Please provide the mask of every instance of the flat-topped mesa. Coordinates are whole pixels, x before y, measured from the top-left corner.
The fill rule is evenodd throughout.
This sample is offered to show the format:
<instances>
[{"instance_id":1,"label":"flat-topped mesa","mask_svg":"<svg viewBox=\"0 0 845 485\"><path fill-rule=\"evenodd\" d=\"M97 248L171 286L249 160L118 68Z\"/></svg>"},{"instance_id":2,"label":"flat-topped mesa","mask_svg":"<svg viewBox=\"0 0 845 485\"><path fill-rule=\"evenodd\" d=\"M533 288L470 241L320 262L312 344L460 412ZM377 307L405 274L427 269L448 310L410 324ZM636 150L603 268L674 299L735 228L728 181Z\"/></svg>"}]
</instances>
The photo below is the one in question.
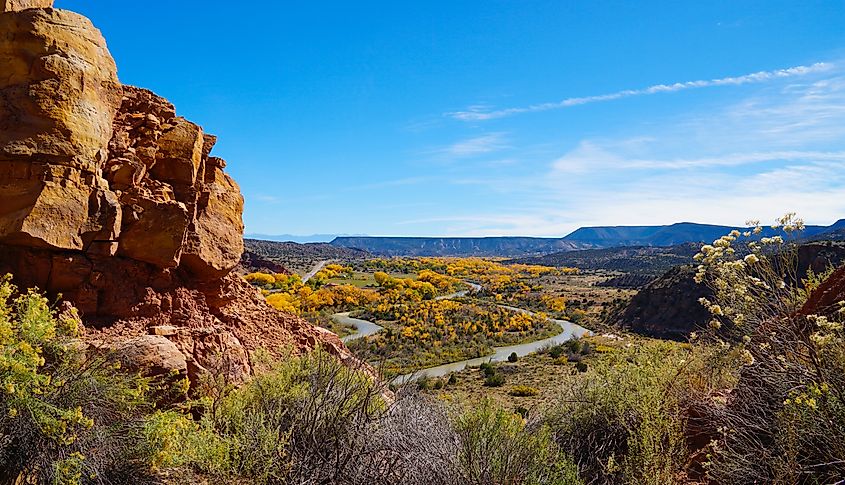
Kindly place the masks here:
<instances>
[{"instance_id":1,"label":"flat-topped mesa","mask_svg":"<svg viewBox=\"0 0 845 485\"><path fill-rule=\"evenodd\" d=\"M53 0L0 0L0 13L22 11L22 10L38 8L53 8Z\"/></svg>"},{"instance_id":2,"label":"flat-topped mesa","mask_svg":"<svg viewBox=\"0 0 845 485\"><path fill-rule=\"evenodd\" d=\"M0 169L0 273L12 272L20 286L42 288L75 304L98 339L124 341L167 326L175 329L166 336L186 355L189 369L200 370L220 351L233 362L228 367L236 376L249 372L247 351L260 347L305 349L322 343L343 357L349 356L338 338L297 318L274 311L244 280L230 274L243 253L243 200L238 186L224 170L226 162L210 155L217 138L178 115L173 105L150 91L120 84L114 61L100 32L84 16L53 8L50 0L2 0L0 19Z\"/></svg>"}]
</instances>

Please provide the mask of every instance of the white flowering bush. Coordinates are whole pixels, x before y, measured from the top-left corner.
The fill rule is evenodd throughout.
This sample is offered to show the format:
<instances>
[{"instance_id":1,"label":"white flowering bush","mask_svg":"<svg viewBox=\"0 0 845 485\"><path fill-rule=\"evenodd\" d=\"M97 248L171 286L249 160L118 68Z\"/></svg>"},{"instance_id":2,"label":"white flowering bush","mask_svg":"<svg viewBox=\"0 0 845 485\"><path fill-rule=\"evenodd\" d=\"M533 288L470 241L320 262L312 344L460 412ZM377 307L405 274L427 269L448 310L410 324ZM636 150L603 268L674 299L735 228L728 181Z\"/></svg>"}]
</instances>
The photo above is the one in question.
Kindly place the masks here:
<instances>
[{"instance_id":1,"label":"white flowering bush","mask_svg":"<svg viewBox=\"0 0 845 485\"><path fill-rule=\"evenodd\" d=\"M779 219L772 227L777 235L762 237L763 228L755 221L747 232L734 231L703 247L698 255L697 281L713 289L713 297L700 300L713 317L702 337L738 357L738 380L726 405L714 406L710 413L719 421L719 437L712 442L707 474L717 483L831 483L845 475L845 344L842 321L845 316L844 303L832 314L813 315L803 308L809 297L832 272L800 274L796 233L804 229L804 222L791 213Z\"/></svg>"},{"instance_id":2,"label":"white flowering bush","mask_svg":"<svg viewBox=\"0 0 845 485\"><path fill-rule=\"evenodd\" d=\"M780 219L770 228L783 234L769 237L760 237L764 229L757 220L747 222L753 228L743 232L736 230L702 247L695 259L698 263L696 281L708 285L713 291L713 297L699 300L712 315L709 326L721 338L726 338L734 342L740 342L755 331L760 325L797 311L806 299L804 292L794 290L799 284L797 248L795 234L804 229L804 222L791 212Z\"/></svg>"}]
</instances>

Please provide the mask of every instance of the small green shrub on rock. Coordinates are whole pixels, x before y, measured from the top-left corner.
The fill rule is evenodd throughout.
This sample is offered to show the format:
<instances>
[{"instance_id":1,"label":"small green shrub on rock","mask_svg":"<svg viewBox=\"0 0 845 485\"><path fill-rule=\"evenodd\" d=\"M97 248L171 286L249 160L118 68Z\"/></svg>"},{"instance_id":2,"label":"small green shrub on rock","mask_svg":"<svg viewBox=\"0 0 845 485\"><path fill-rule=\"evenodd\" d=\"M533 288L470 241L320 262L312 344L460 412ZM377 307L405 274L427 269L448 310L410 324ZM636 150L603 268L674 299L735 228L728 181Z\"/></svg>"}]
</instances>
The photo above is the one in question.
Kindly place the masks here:
<instances>
[{"instance_id":1,"label":"small green shrub on rock","mask_svg":"<svg viewBox=\"0 0 845 485\"><path fill-rule=\"evenodd\" d=\"M504 385L505 379L503 375L499 373L495 373L485 378L484 386L491 387L500 387Z\"/></svg>"}]
</instances>

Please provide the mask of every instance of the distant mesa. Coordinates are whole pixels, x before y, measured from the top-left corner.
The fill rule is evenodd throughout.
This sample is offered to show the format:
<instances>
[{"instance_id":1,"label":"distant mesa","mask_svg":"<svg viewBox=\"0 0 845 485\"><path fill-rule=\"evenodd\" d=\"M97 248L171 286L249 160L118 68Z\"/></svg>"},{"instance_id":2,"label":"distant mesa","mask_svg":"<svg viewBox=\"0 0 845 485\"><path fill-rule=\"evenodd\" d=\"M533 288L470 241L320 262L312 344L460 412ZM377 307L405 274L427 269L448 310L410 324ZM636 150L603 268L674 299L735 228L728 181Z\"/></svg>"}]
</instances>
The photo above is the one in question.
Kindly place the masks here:
<instances>
[{"instance_id":1,"label":"distant mesa","mask_svg":"<svg viewBox=\"0 0 845 485\"><path fill-rule=\"evenodd\" d=\"M318 234L304 235L284 234L274 235L254 233L249 233L244 236L248 239L271 241L281 242L310 243L328 243L338 237L348 235L330 234ZM354 235L358 237L363 235Z\"/></svg>"},{"instance_id":2,"label":"distant mesa","mask_svg":"<svg viewBox=\"0 0 845 485\"><path fill-rule=\"evenodd\" d=\"M376 254L388 256L472 256L483 257L531 255L566 250L579 249L577 245L561 239L524 237L445 238L415 237L338 237L330 243L336 246L360 249Z\"/></svg>"},{"instance_id":3,"label":"distant mesa","mask_svg":"<svg viewBox=\"0 0 845 485\"><path fill-rule=\"evenodd\" d=\"M337 237L330 243L337 246L360 249L376 254L388 256L403 256L510 257L517 258L576 250L642 246L649 247L666 247L691 243L711 242L734 229L746 229L741 227L682 222L670 225L644 226L607 226L583 227L562 238L547 238L508 236L494 237ZM840 220L830 226L808 226L800 237L811 238L828 236L845 238L845 220ZM760 237L777 234L775 230L765 227Z\"/></svg>"}]
</instances>

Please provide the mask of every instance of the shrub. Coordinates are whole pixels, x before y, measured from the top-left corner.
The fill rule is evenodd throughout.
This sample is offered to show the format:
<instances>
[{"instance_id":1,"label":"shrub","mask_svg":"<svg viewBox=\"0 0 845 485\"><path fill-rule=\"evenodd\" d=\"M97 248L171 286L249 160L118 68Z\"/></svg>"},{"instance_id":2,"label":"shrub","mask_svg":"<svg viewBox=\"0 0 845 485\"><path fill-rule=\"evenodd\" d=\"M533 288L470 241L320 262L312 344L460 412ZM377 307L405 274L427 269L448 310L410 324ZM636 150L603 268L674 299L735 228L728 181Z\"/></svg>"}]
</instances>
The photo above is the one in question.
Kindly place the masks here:
<instances>
[{"instance_id":1,"label":"shrub","mask_svg":"<svg viewBox=\"0 0 845 485\"><path fill-rule=\"evenodd\" d=\"M518 354L517 356L516 352L512 352L509 356L508 358L508 362L514 363L518 361L519 359Z\"/></svg>"},{"instance_id":2,"label":"shrub","mask_svg":"<svg viewBox=\"0 0 845 485\"><path fill-rule=\"evenodd\" d=\"M143 441L143 418L153 408L146 398L152 384L149 380L121 372L115 361L94 352L83 353L76 339L80 322L75 310L66 307L61 313L50 307L48 300L33 289L19 294L8 275L0 279L0 381L3 391L0 403L0 483L119 483L132 478L137 484L147 481L148 444Z\"/></svg>"},{"instance_id":3,"label":"shrub","mask_svg":"<svg viewBox=\"0 0 845 485\"><path fill-rule=\"evenodd\" d=\"M366 484L377 484L430 485L435 484L458 485L463 483L460 478L457 459L459 440L448 412L443 402L405 387L399 390L396 401L379 419L368 424L365 431L366 437L354 459L354 463L349 468L354 470L345 481L336 482L349 485Z\"/></svg>"},{"instance_id":4,"label":"shrub","mask_svg":"<svg viewBox=\"0 0 845 485\"><path fill-rule=\"evenodd\" d=\"M321 351L276 362L263 355L256 356L259 374L240 388L233 388L219 378L211 378L206 382L204 399L198 404L205 413L197 424L186 417L160 413L148 428L151 441L161 443L164 452L158 454L157 461L164 468L190 468L221 481L232 475L247 479L252 483L302 483L311 480L321 483L348 483L349 477L357 473L354 467L366 439L367 426L378 418L385 410L380 388L366 375L344 366L335 358Z\"/></svg>"},{"instance_id":5,"label":"shrub","mask_svg":"<svg viewBox=\"0 0 845 485\"><path fill-rule=\"evenodd\" d=\"M453 385L457 384L458 380L456 375L457 374L453 373L449 375L448 383L449 385Z\"/></svg>"},{"instance_id":6,"label":"shrub","mask_svg":"<svg viewBox=\"0 0 845 485\"><path fill-rule=\"evenodd\" d=\"M428 390L432 389L433 383L432 379L428 375L423 375L416 380L416 384L419 390Z\"/></svg>"},{"instance_id":7,"label":"shrub","mask_svg":"<svg viewBox=\"0 0 845 485\"><path fill-rule=\"evenodd\" d=\"M578 338L573 338L561 344L562 349L571 354L589 354L589 343L585 342ZM585 352L585 348L587 349Z\"/></svg>"},{"instance_id":8,"label":"shrub","mask_svg":"<svg viewBox=\"0 0 845 485\"><path fill-rule=\"evenodd\" d=\"M545 418L558 444L573 458L583 476L599 483L673 483L687 460L683 419L681 397L690 392L687 380L701 379L703 374L689 364L694 356L672 343L652 343L601 356L585 374L572 376L561 387L561 398L549 411Z\"/></svg>"},{"instance_id":9,"label":"shrub","mask_svg":"<svg viewBox=\"0 0 845 485\"><path fill-rule=\"evenodd\" d=\"M557 345L550 348L548 354L549 352L549 355L552 359L556 359L563 355L565 350L563 346L561 345Z\"/></svg>"},{"instance_id":10,"label":"shrub","mask_svg":"<svg viewBox=\"0 0 845 485\"><path fill-rule=\"evenodd\" d=\"M484 386L491 387L500 387L504 385L505 379L503 375L499 373L495 373L486 377L484 382Z\"/></svg>"},{"instance_id":11,"label":"shrub","mask_svg":"<svg viewBox=\"0 0 845 485\"><path fill-rule=\"evenodd\" d=\"M513 396L520 397L526 397L535 396L539 394L539 390L533 387L524 385L516 385L511 388L508 393Z\"/></svg>"},{"instance_id":12,"label":"shrub","mask_svg":"<svg viewBox=\"0 0 845 485\"><path fill-rule=\"evenodd\" d=\"M479 368L485 377L489 377L495 374L496 372L495 366L491 363L489 362L485 362L480 365Z\"/></svg>"},{"instance_id":13,"label":"shrub","mask_svg":"<svg viewBox=\"0 0 845 485\"><path fill-rule=\"evenodd\" d=\"M713 288L713 298L701 300L713 317L709 329L701 338L719 345L723 352L737 355L739 379L726 406L702 406L717 426L726 431L717 435L708 472L710 480L753 483L833 483L845 476L845 398L845 334L843 330L844 305L829 307L816 305L815 291L823 298L841 293L843 269L837 270L838 277L829 288L820 288L832 269L817 275L810 270L802 280L798 246L792 238L793 232L803 230L803 221L788 213L774 227L783 231L782 236L764 237L747 243L746 247L734 249L735 241L742 236L738 231L724 236L710 245L705 245L696 257L700 263L697 279Z\"/></svg>"},{"instance_id":14,"label":"shrub","mask_svg":"<svg viewBox=\"0 0 845 485\"><path fill-rule=\"evenodd\" d=\"M598 353L607 353L615 351L615 348L610 346L604 345L597 345L594 350Z\"/></svg>"},{"instance_id":15,"label":"shrub","mask_svg":"<svg viewBox=\"0 0 845 485\"><path fill-rule=\"evenodd\" d=\"M489 401L485 401L458 417L455 427L459 440L458 460L459 474L464 484L569 484L578 483L576 468L567 460L553 440L547 427L534 423L525 425L522 417L509 411L494 408Z\"/></svg>"}]
</instances>

